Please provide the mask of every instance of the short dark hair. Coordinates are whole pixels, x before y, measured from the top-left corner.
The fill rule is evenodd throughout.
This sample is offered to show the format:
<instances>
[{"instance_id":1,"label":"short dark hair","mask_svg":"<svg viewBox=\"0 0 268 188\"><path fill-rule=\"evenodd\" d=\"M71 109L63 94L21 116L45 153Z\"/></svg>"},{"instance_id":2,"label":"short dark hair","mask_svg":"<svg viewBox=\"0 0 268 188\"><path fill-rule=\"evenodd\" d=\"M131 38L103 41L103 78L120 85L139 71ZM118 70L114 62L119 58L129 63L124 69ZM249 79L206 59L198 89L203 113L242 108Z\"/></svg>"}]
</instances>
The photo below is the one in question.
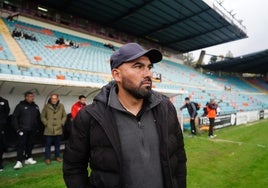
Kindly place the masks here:
<instances>
[{"instance_id":1,"label":"short dark hair","mask_svg":"<svg viewBox=\"0 0 268 188\"><path fill-rule=\"evenodd\" d=\"M25 97L29 95L33 95L33 92L29 91L27 91L24 93L24 97Z\"/></svg>"},{"instance_id":2,"label":"short dark hair","mask_svg":"<svg viewBox=\"0 0 268 188\"><path fill-rule=\"evenodd\" d=\"M185 100L190 100L189 97L186 97Z\"/></svg>"},{"instance_id":3,"label":"short dark hair","mask_svg":"<svg viewBox=\"0 0 268 188\"><path fill-rule=\"evenodd\" d=\"M83 95L80 95L79 97L79 101L81 98L87 98Z\"/></svg>"}]
</instances>

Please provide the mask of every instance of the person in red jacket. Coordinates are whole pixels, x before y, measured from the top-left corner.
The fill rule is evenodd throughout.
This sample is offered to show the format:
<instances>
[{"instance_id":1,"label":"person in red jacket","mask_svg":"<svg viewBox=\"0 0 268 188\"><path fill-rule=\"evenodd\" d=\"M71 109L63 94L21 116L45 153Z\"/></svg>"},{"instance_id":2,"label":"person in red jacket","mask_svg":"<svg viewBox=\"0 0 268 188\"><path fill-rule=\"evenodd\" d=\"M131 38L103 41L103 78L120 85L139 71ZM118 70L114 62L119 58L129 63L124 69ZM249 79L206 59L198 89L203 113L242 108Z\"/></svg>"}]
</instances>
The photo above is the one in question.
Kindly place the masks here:
<instances>
[{"instance_id":1,"label":"person in red jacket","mask_svg":"<svg viewBox=\"0 0 268 188\"><path fill-rule=\"evenodd\" d=\"M210 124L209 127L209 135L207 135L211 138L213 138L217 136L213 134L213 129L215 120L217 113L217 109L218 105L213 98L212 100L211 98L210 103L207 104L206 108L207 112L207 116L209 119Z\"/></svg>"},{"instance_id":2,"label":"person in red jacket","mask_svg":"<svg viewBox=\"0 0 268 188\"><path fill-rule=\"evenodd\" d=\"M73 105L71 109L71 113L72 119L74 119L79 111L84 107L86 106L86 97L84 95L80 95L79 98L79 100L75 103Z\"/></svg>"}]
</instances>

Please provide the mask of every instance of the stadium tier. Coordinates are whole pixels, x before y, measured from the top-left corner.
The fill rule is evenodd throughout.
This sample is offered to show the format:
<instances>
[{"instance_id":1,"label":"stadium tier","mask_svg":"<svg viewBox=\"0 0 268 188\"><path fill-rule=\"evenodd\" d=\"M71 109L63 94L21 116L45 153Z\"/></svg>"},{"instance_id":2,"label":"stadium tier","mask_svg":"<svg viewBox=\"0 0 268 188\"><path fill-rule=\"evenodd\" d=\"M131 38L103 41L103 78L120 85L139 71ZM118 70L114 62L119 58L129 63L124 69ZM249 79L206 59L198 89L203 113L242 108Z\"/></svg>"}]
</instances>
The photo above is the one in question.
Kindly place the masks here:
<instances>
[{"instance_id":1,"label":"stadium tier","mask_svg":"<svg viewBox=\"0 0 268 188\"><path fill-rule=\"evenodd\" d=\"M34 67L23 69L19 69L17 65L6 64L0 63L0 74L8 74L20 76L38 77L48 78L52 79L65 80L82 81L96 83L94 82L103 83L107 83L107 81L103 76L99 75L91 75L83 73L74 72L68 71L64 71L56 70L45 68L32 68Z\"/></svg>"},{"instance_id":2,"label":"stadium tier","mask_svg":"<svg viewBox=\"0 0 268 188\"><path fill-rule=\"evenodd\" d=\"M25 23L20 21L13 21L11 22L4 19L11 33L16 29L22 33L26 33L31 36L32 34L38 41L27 40L17 37L15 38L17 42L31 63L35 65L39 65L48 66L71 69L88 71L97 72L102 72L109 73L109 58L112 53L112 50L107 48L102 44L98 42L86 39L81 38L64 33L59 32ZM64 44L56 44L56 40L61 38L64 39ZM68 45L65 44L70 42L72 42L78 45L77 47Z\"/></svg>"},{"instance_id":3,"label":"stadium tier","mask_svg":"<svg viewBox=\"0 0 268 188\"><path fill-rule=\"evenodd\" d=\"M50 29L37 26L17 20L11 22L3 19L4 23L8 28L11 36L15 29L30 36L34 36L36 40L28 40L23 37L13 37L29 61L29 65L22 67L18 66L15 62L20 62L12 54L11 50L5 42L4 38L0 34L0 42L1 46L0 59L5 60L12 61L12 63L4 62L0 63L0 74L5 74L28 77L38 77L50 79L57 79L106 84L110 79L110 70L109 59L114 50L105 47L103 43L75 36ZM171 98L177 109L184 103L184 97L188 97L204 106L212 98L216 99L220 103L221 113L226 114L234 113L240 111L261 110L268 107L267 100L263 100L266 96L259 90L239 78L230 76L219 76L202 74L192 68L165 58L161 62L154 65L153 71L161 74L162 82L155 82L153 88L178 91L178 95ZM55 43L59 39L64 39L64 44ZM188 117L187 111L183 111L183 116ZM198 116L202 115L201 109ZM70 45L71 42L77 45Z\"/></svg>"},{"instance_id":4,"label":"stadium tier","mask_svg":"<svg viewBox=\"0 0 268 188\"><path fill-rule=\"evenodd\" d=\"M268 92L268 86L267 82L268 80L266 80L263 78L258 78L252 77L254 78L249 77L245 79L247 80L247 81L252 84L258 86L258 87L263 89L263 90Z\"/></svg>"}]
</instances>

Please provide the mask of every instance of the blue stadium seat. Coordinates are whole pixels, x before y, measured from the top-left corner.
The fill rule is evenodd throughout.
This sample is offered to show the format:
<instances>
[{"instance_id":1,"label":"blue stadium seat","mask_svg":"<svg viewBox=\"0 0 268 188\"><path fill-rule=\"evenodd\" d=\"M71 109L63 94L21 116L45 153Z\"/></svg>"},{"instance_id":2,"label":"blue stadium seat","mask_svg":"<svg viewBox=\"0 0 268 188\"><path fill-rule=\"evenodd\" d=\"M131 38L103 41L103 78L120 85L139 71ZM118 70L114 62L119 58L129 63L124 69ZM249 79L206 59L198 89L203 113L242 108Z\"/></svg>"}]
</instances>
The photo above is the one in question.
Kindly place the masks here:
<instances>
[{"instance_id":1,"label":"blue stadium seat","mask_svg":"<svg viewBox=\"0 0 268 188\"><path fill-rule=\"evenodd\" d=\"M23 39L17 40L17 42L33 66L26 71L19 70L17 66L0 64L0 73L16 74L17 75L42 77L46 78L57 79L57 75L63 74L66 80L82 81L105 84L108 81L97 73L110 74L110 70L109 59L113 51L105 47L102 43L53 30L46 29L52 34L36 32L46 30L45 28L14 20L14 22L9 22L5 21L11 33L14 28L19 26L29 33L35 35L38 41L35 42ZM205 106L206 102L213 98L224 101L219 105L222 109L222 113L232 113L237 111L256 110L262 109L268 106L267 99L267 95L256 95L253 93L260 93L260 91L237 77L210 75L202 74L190 67L165 59L155 65L153 71L157 72L162 74L162 83L153 83L154 87L161 89L177 90L184 93L177 97L174 97L174 103L177 108L181 106L184 102L184 97L191 97L191 99ZM66 47L55 44L56 39L61 37L79 43L80 47L75 49L70 47ZM7 58L11 61L10 53L7 52L3 57L0 51L0 58ZM223 88L227 85L231 86L231 91L227 91ZM187 116L188 112L182 111L183 115ZM36 64L40 68L33 68ZM1 45L1 36L0 43Z\"/></svg>"}]
</instances>

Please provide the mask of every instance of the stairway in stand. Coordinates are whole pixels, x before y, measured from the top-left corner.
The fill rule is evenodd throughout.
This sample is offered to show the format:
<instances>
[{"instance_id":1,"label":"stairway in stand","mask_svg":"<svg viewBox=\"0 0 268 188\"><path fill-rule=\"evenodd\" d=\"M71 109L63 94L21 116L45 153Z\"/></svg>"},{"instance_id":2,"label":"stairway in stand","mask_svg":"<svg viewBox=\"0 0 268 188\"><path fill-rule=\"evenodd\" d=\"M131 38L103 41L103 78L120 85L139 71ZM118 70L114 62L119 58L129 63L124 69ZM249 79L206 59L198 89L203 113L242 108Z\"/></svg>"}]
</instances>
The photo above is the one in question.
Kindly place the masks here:
<instances>
[{"instance_id":1,"label":"stairway in stand","mask_svg":"<svg viewBox=\"0 0 268 188\"><path fill-rule=\"evenodd\" d=\"M0 19L0 32L2 36L9 48L15 58L16 61L18 66L25 67L29 67L31 65L28 59L16 41L11 35L10 31L9 31L7 26L6 25L3 21L4 20Z\"/></svg>"}]
</instances>

